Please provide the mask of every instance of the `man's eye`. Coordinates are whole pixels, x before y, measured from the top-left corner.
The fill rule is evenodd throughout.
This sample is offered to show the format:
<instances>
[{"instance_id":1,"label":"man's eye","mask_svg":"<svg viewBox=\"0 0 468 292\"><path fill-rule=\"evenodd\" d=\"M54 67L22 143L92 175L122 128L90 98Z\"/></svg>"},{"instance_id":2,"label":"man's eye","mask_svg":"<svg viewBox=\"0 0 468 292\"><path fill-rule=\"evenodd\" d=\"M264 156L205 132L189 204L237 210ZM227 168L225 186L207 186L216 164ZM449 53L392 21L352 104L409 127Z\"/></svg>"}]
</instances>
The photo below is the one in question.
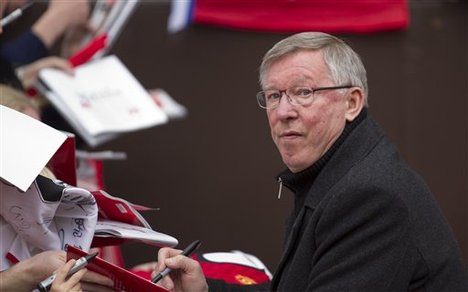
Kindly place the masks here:
<instances>
[{"instance_id":1,"label":"man's eye","mask_svg":"<svg viewBox=\"0 0 468 292\"><path fill-rule=\"evenodd\" d=\"M268 92L266 96L268 100L273 100L280 99L281 95L279 92Z\"/></svg>"},{"instance_id":2,"label":"man's eye","mask_svg":"<svg viewBox=\"0 0 468 292\"><path fill-rule=\"evenodd\" d=\"M294 95L300 97L308 97L312 95L313 91L311 89L307 88L296 88L294 91Z\"/></svg>"}]
</instances>

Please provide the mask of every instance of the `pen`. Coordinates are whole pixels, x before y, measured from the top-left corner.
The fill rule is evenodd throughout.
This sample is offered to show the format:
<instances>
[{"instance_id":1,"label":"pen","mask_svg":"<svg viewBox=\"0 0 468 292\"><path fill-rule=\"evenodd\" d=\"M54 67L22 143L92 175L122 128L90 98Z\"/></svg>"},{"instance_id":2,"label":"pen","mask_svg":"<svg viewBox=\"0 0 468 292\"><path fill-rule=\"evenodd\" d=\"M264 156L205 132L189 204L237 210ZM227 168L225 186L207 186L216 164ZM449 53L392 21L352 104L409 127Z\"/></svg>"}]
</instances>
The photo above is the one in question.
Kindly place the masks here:
<instances>
[{"instance_id":1,"label":"pen","mask_svg":"<svg viewBox=\"0 0 468 292\"><path fill-rule=\"evenodd\" d=\"M200 240L196 240L189 245L182 251L181 255L185 256L189 256L192 253L200 246L201 242ZM171 272L171 268L167 268L165 269L152 278L152 282L155 283L156 283Z\"/></svg>"},{"instance_id":2,"label":"pen","mask_svg":"<svg viewBox=\"0 0 468 292\"><path fill-rule=\"evenodd\" d=\"M97 252L90 255L84 256L77 260L73 266L69 271L67 276L70 276L77 272L83 268L88 264L96 257L98 253ZM49 291L55 279L56 275L56 273L54 273L46 279L39 283L37 289L42 292L46 292Z\"/></svg>"},{"instance_id":3,"label":"pen","mask_svg":"<svg viewBox=\"0 0 468 292\"><path fill-rule=\"evenodd\" d=\"M31 6L34 2L35 1L30 1L30 2L21 7L16 9L13 11L8 15L0 20L0 27L3 27L9 24L21 16L25 10Z\"/></svg>"}]
</instances>

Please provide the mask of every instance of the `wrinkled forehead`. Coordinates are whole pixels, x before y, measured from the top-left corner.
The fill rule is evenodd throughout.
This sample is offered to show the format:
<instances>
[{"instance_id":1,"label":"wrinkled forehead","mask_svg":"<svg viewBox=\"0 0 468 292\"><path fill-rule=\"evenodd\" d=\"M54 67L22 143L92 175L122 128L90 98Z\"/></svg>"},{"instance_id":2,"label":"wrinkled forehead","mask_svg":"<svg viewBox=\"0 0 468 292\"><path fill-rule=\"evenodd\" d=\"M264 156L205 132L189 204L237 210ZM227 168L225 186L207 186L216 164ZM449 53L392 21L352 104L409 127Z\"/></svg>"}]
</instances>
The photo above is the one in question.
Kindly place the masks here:
<instances>
[{"instance_id":1,"label":"wrinkled forehead","mask_svg":"<svg viewBox=\"0 0 468 292\"><path fill-rule=\"evenodd\" d=\"M260 78L261 78L260 82L262 86L265 86L268 79L275 78L271 75L273 70L273 74L284 73L287 71L297 71L301 70L310 72L307 73L314 75L321 75L325 74L328 75L329 69L324 59L323 52L322 50L310 49L301 49L303 50L298 50L272 58L265 63Z\"/></svg>"}]
</instances>

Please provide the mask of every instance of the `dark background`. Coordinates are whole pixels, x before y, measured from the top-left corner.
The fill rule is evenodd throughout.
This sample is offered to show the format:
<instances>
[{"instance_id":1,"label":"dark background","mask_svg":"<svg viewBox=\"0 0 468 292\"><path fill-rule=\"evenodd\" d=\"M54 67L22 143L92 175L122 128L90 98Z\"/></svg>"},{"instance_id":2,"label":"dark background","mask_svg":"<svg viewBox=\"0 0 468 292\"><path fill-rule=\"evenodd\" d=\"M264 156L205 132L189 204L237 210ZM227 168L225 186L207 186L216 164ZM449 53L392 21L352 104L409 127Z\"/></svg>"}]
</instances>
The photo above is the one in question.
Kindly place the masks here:
<instances>
[{"instance_id":1,"label":"dark background","mask_svg":"<svg viewBox=\"0 0 468 292\"><path fill-rule=\"evenodd\" d=\"M112 50L127 66L146 88L163 88L189 109L188 118L150 129L128 134L95 149L123 151L129 155L126 161L105 162L105 181L108 192L136 203L160 208L160 210L143 214L154 229L175 236L182 247L195 239L201 239L203 251L226 251L236 249L257 255L273 272L281 254L284 222L292 203L292 195L284 190L281 200L277 200L278 185L274 178L284 167L270 136L265 112L256 105L255 94L258 90L258 67L264 53L276 42L288 35L230 30L204 26L194 26L170 36L165 29L170 7L169 1L144 1L137 9ZM468 132L468 4L463 1L412 0L410 4L411 24L408 30L361 35L340 34L361 56L368 71L370 113L380 123L408 161L427 181L450 224L460 245L466 264L468 257L467 216L468 174L467 138ZM125 244L123 248L125 260L128 266L155 259L157 249L143 244ZM30 20L36 15L34 11L28 14Z\"/></svg>"}]
</instances>

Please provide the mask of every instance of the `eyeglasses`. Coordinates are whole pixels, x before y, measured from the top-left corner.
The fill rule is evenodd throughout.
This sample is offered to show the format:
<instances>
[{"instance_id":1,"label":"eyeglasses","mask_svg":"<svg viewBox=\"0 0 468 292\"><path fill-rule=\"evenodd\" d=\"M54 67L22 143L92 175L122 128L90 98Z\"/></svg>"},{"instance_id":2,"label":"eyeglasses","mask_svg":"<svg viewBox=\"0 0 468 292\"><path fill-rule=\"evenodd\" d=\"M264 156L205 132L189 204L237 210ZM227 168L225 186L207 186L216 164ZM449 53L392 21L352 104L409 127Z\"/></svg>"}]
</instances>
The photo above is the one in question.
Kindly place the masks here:
<instances>
[{"instance_id":1,"label":"eyeglasses","mask_svg":"<svg viewBox=\"0 0 468 292\"><path fill-rule=\"evenodd\" d=\"M256 94L257 100L260 107L266 109L273 109L277 107L283 95L283 93L287 96L288 100L291 105L299 105L306 106L312 103L314 99L314 93L318 91L328 90L332 90L348 88L355 87L352 85L341 85L343 86L322 87L314 88L301 86L289 88L284 90L277 90L273 89L269 90L261 91Z\"/></svg>"}]
</instances>

